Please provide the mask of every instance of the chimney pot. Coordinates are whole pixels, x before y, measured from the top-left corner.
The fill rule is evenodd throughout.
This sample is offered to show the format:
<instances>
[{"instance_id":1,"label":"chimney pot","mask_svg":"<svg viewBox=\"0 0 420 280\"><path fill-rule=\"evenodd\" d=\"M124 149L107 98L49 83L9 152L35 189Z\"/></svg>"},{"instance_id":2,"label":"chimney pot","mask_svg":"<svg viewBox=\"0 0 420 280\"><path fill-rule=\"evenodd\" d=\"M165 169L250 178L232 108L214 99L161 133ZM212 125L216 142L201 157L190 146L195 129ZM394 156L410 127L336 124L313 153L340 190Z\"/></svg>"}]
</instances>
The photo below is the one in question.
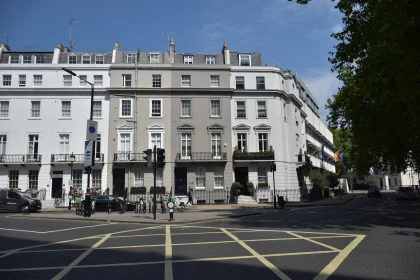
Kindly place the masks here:
<instances>
[{"instance_id":1,"label":"chimney pot","mask_svg":"<svg viewBox=\"0 0 420 280\"><path fill-rule=\"evenodd\" d=\"M114 50L119 51L120 50L120 46L118 42L116 42L114 46Z\"/></svg>"},{"instance_id":2,"label":"chimney pot","mask_svg":"<svg viewBox=\"0 0 420 280\"><path fill-rule=\"evenodd\" d=\"M10 51L10 50L7 44L3 42L0 43L0 48L3 48L7 50L5 51Z\"/></svg>"},{"instance_id":3,"label":"chimney pot","mask_svg":"<svg viewBox=\"0 0 420 280\"><path fill-rule=\"evenodd\" d=\"M59 44L58 42L57 47L60 51L63 51L64 49L62 44L60 42Z\"/></svg>"}]
</instances>

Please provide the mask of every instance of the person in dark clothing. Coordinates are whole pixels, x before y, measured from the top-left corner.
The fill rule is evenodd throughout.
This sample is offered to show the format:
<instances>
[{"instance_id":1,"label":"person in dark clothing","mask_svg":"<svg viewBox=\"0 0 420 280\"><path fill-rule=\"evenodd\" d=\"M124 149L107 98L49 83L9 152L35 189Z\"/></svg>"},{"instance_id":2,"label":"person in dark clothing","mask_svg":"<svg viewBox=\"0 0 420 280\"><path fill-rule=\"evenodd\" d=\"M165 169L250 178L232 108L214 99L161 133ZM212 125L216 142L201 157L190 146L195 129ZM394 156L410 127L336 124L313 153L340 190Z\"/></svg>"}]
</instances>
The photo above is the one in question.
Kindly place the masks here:
<instances>
[{"instance_id":1,"label":"person in dark clothing","mask_svg":"<svg viewBox=\"0 0 420 280\"><path fill-rule=\"evenodd\" d=\"M286 203L283 196L278 196L277 194L278 200L278 204L280 208L284 209Z\"/></svg>"},{"instance_id":2,"label":"person in dark clothing","mask_svg":"<svg viewBox=\"0 0 420 280\"><path fill-rule=\"evenodd\" d=\"M186 205L189 203L191 203L191 205L193 205L192 192L192 190L190 189L187 194L188 196L188 201Z\"/></svg>"}]
</instances>

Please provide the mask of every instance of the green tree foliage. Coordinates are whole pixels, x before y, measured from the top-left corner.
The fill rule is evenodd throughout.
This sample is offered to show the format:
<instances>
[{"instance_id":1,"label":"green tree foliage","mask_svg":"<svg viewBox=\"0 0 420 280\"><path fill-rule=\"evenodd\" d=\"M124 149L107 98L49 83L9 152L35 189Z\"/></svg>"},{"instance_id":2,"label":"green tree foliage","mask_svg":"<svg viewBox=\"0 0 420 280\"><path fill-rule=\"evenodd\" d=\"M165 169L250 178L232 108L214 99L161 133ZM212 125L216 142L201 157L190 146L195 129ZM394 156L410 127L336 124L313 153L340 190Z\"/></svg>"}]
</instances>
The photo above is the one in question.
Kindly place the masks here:
<instances>
[{"instance_id":1,"label":"green tree foliage","mask_svg":"<svg viewBox=\"0 0 420 280\"><path fill-rule=\"evenodd\" d=\"M326 186L327 186L328 182L326 176L325 178L324 174L317 170L311 170L309 174L309 177L312 183L314 188L322 188Z\"/></svg>"},{"instance_id":2,"label":"green tree foliage","mask_svg":"<svg viewBox=\"0 0 420 280\"><path fill-rule=\"evenodd\" d=\"M332 189L335 189L339 184L338 175L335 173L329 172L329 173L325 175L328 182L328 187Z\"/></svg>"},{"instance_id":3,"label":"green tree foliage","mask_svg":"<svg viewBox=\"0 0 420 280\"><path fill-rule=\"evenodd\" d=\"M388 172L400 172L411 166L420 166L420 35L419 23L420 19L420 0L335 0L336 8L343 14L343 31L331 35L338 41L329 59L332 65L332 70L338 72L338 77L344 84L326 106L331 112L327 119L331 127L344 129L351 128L354 151L354 159L353 166L361 173L366 173L372 166ZM299 4L308 4L311 0L295 0Z\"/></svg>"},{"instance_id":4,"label":"green tree foliage","mask_svg":"<svg viewBox=\"0 0 420 280\"><path fill-rule=\"evenodd\" d=\"M333 136L334 146L335 144L336 151L339 151L339 154L344 153L344 161L340 163L341 162L335 162L336 170L337 174L342 170L344 165L349 169L352 169L353 165L354 157L354 148L352 138L352 133L349 128L341 129L329 128Z\"/></svg>"}]
</instances>

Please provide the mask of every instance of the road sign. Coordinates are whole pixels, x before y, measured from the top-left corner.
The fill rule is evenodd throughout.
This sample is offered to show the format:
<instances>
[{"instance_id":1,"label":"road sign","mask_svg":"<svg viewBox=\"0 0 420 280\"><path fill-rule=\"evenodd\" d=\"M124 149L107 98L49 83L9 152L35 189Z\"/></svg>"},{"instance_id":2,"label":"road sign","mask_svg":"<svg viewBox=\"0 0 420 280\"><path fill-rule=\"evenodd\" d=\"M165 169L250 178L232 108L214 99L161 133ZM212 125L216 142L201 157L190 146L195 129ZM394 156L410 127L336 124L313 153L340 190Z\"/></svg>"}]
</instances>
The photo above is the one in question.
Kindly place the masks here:
<instances>
[{"instance_id":1,"label":"road sign","mask_svg":"<svg viewBox=\"0 0 420 280\"><path fill-rule=\"evenodd\" d=\"M91 120L87 120L86 140L87 141L97 141L97 136L98 122L96 121Z\"/></svg>"},{"instance_id":2,"label":"road sign","mask_svg":"<svg viewBox=\"0 0 420 280\"><path fill-rule=\"evenodd\" d=\"M84 166L87 167L93 166L93 141L88 141L86 144L85 150L84 161Z\"/></svg>"}]
</instances>

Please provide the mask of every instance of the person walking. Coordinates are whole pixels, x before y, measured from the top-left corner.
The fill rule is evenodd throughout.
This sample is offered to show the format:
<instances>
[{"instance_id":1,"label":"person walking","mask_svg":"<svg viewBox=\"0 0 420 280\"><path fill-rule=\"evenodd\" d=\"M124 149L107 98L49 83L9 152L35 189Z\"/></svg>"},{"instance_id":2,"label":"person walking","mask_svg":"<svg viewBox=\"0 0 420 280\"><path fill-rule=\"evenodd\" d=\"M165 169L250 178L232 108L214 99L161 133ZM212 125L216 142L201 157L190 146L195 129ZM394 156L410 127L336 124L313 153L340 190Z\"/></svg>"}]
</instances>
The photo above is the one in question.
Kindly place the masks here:
<instances>
[{"instance_id":1,"label":"person walking","mask_svg":"<svg viewBox=\"0 0 420 280\"><path fill-rule=\"evenodd\" d=\"M185 204L188 205L188 203L192 203L190 204L193 205L192 193L192 189L190 189L187 194L188 196L188 202Z\"/></svg>"}]
</instances>

